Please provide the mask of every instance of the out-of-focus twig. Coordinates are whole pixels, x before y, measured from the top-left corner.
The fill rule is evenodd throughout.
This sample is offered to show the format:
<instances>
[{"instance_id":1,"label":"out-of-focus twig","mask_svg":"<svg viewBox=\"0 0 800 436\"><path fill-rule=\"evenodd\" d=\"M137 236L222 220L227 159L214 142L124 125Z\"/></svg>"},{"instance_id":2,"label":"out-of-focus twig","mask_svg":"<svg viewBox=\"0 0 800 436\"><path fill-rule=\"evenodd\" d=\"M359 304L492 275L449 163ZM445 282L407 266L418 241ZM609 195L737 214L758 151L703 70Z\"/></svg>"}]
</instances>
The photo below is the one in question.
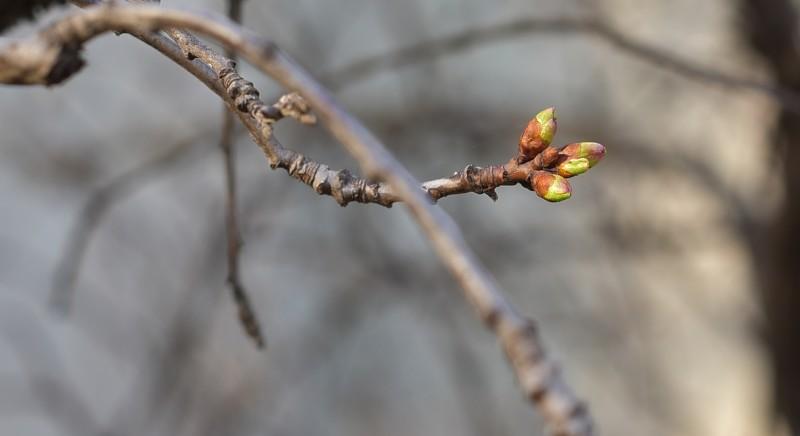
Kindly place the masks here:
<instances>
[{"instance_id":1,"label":"out-of-focus twig","mask_svg":"<svg viewBox=\"0 0 800 436\"><path fill-rule=\"evenodd\" d=\"M76 222L69 235L53 277L53 283L50 296L50 303L52 308L64 315L69 313L74 297L77 276L86 254L91 237L108 211L113 205L148 181L152 180L154 176L172 168L181 157L185 156L185 152L198 142L195 138L177 143L157 156L114 178L94 191L87 200L80 212Z\"/></svg>"},{"instance_id":2,"label":"out-of-focus twig","mask_svg":"<svg viewBox=\"0 0 800 436\"><path fill-rule=\"evenodd\" d=\"M298 91L311 105L335 137L341 141L356 159L368 178L387 181L408 206L411 213L428 236L441 260L461 285L465 296L488 327L497 335L525 393L539 409L556 435L592 435L592 422L587 410L560 376L560 372L543 348L534 322L520 315L503 295L495 281L467 246L457 226L445 212L432 204L415 179L361 123L344 110L322 86L271 42L250 34L235 24L223 19L204 17L180 11L150 7L127 7L110 5L90 9L81 14L69 15L43 31L35 38L7 47L0 52L0 80L7 83L48 84L63 80L75 72L74 62L84 42L106 31L146 32L159 28L186 28L213 38L227 48L232 49L287 88ZM251 116L261 134L253 136L266 152L274 147L268 108L246 105ZM218 71L224 85L230 72ZM62 48L69 46L71 51L62 54ZM240 86L224 86L235 89Z\"/></svg>"},{"instance_id":3,"label":"out-of-focus twig","mask_svg":"<svg viewBox=\"0 0 800 436\"><path fill-rule=\"evenodd\" d=\"M490 26L473 28L444 37L420 42L403 48L363 58L322 76L322 80L333 88L340 88L359 81L375 74L449 55L478 46L524 36L535 33L550 33L564 35L586 35L600 39L613 47L638 59L690 79L727 88L753 91L766 95L793 112L800 113L800 94L786 87L757 79L736 76L726 72L703 66L660 48L638 41L603 22L594 18L559 17L551 18L537 18L533 17Z\"/></svg>"}]
</instances>

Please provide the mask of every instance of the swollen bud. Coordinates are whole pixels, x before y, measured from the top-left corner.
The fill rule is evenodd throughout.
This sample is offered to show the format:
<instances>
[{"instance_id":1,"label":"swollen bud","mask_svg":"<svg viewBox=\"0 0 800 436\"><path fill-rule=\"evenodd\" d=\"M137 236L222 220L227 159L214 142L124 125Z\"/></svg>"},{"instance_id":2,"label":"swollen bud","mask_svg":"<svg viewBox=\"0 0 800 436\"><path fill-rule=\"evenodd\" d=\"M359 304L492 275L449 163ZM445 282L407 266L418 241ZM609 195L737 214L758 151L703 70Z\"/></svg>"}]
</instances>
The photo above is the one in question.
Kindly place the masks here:
<instances>
[{"instance_id":1,"label":"swollen bud","mask_svg":"<svg viewBox=\"0 0 800 436\"><path fill-rule=\"evenodd\" d=\"M549 146L555 135L557 127L555 109L551 107L540 112L533 118L529 122L519 140L519 155L521 163L532 159L548 146Z\"/></svg>"},{"instance_id":2,"label":"swollen bud","mask_svg":"<svg viewBox=\"0 0 800 436\"><path fill-rule=\"evenodd\" d=\"M589 160L586 158L574 158L562 162L557 166L558 174L566 178L576 176L585 172L590 168Z\"/></svg>"},{"instance_id":3,"label":"swollen bud","mask_svg":"<svg viewBox=\"0 0 800 436\"><path fill-rule=\"evenodd\" d=\"M588 162L588 167L587 169L592 167L603 158L606 152L605 147L601 144L594 142L581 142L569 144L559 151L559 154L560 169L561 164L575 160L585 158Z\"/></svg>"},{"instance_id":4,"label":"swollen bud","mask_svg":"<svg viewBox=\"0 0 800 436\"><path fill-rule=\"evenodd\" d=\"M571 194L571 187L568 181L563 177L559 175L544 171L535 171L532 178L532 183L534 190L538 196L547 201L552 202L559 202L570 198Z\"/></svg>"}]
</instances>

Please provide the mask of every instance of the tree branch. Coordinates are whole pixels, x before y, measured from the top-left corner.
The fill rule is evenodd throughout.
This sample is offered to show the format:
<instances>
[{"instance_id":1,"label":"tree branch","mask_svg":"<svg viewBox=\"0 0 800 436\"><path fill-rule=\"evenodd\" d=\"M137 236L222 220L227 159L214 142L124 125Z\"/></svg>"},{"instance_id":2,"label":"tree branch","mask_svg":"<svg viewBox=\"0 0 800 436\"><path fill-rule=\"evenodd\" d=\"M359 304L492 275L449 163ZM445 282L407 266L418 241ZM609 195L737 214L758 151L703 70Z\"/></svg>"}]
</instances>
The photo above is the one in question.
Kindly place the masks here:
<instances>
[{"instance_id":1,"label":"tree branch","mask_svg":"<svg viewBox=\"0 0 800 436\"><path fill-rule=\"evenodd\" d=\"M412 215L430 238L439 256L460 284L466 297L486 324L497 336L525 393L539 409L556 435L592 435L592 422L587 410L562 379L556 366L544 351L534 322L520 315L504 297L493 278L466 245L457 226L448 215L430 202L430 198L408 172L364 126L344 110L323 87L272 43L250 34L234 24L220 18L212 19L179 11L149 7L125 7L111 5L88 9L85 13L67 16L41 32L36 38L5 47L0 53L0 83L51 84L64 79L75 71L73 62L84 42L106 31L146 32L160 28L186 28L214 38L227 48L235 50L250 62L286 87L303 95L336 138L340 140L357 160L369 179L387 181L398 197L407 203ZM278 117L262 105L247 105L251 119L240 116L249 128L257 127L262 135L253 135L268 155L282 149L272 136L271 127ZM217 74L228 85L236 83L226 79L231 74ZM281 116L291 116L291 111L279 111ZM242 89L237 86L223 86L227 89Z\"/></svg>"}]
</instances>

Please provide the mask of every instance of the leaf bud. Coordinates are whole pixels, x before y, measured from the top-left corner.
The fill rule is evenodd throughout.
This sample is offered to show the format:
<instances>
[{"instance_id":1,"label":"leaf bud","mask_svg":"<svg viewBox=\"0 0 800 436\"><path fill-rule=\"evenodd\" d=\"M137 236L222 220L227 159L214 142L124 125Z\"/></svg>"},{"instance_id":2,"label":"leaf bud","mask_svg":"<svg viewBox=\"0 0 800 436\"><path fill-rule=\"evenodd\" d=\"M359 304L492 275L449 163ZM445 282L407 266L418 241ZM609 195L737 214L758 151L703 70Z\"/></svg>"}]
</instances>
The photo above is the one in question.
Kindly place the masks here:
<instances>
[{"instance_id":1,"label":"leaf bud","mask_svg":"<svg viewBox=\"0 0 800 436\"><path fill-rule=\"evenodd\" d=\"M540 112L529 121L519 140L519 159L521 163L532 159L543 150L550 145L556 133L557 127L555 109L551 107Z\"/></svg>"},{"instance_id":2,"label":"leaf bud","mask_svg":"<svg viewBox=\"0 0 800 436\"><path fill-rule=\"evenodd\" d=\"M559 151L559 162L566 162L571 160L584 158L588 160L588 167L591 168L601 160L605 156L606 150L603 145L595 142L580 142L567 145Z\"/></svg>"},{"instance_id":3,"label":"leaf bud","mask_svg":"<svg viewBox=\"0 0 800 436\"><path fill-rule=\"evenodd\" d=\"M563 176L545 171L535 171L532 177L532 185L537 195L543 199L550 202L559 202L570 198L571 194L571 187L568 181Z\"/></svg>"},{"instance_id":4,"label":"leaf bud","mask_svg":"<svg viewBox=\"0 0 800 436\"><path fill-rule=\"evenodd\" d=\"M576 176L585 172L590 168L589 161L587 158L571 158L560 163L557 167L558 174L566 178Z\"/></svg>"}]
</instances>

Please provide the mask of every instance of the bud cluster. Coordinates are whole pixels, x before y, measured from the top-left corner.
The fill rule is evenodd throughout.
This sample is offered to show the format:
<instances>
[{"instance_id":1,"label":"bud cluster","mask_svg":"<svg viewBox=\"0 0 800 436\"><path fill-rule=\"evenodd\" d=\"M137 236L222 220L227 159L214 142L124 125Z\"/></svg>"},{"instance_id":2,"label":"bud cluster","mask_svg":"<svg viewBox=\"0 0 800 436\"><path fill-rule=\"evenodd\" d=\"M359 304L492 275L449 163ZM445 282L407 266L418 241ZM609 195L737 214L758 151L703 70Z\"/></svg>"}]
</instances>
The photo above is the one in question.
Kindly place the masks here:
<instances>
[{"instance_id":1,"label":"bud cluster","mask_svg":"<svg viewBox=\"0 0 800 436\"><path fill-rule=\"evenodd\" d=\"M518 155L512 162L521 165L530 162L531 166L531 171L528 177L528 184L536 192L539 197L551 202L558 202L568 199L571 195L572 189L570 183L565 179L582 174L598 163L605 155L605 147L601 144L594 142L579 142L570 144L559 149L550 145L556 133L557 127L555 109L551 107L540 112L528 123L519 140Z\"/></svg>"}]
</instances>

